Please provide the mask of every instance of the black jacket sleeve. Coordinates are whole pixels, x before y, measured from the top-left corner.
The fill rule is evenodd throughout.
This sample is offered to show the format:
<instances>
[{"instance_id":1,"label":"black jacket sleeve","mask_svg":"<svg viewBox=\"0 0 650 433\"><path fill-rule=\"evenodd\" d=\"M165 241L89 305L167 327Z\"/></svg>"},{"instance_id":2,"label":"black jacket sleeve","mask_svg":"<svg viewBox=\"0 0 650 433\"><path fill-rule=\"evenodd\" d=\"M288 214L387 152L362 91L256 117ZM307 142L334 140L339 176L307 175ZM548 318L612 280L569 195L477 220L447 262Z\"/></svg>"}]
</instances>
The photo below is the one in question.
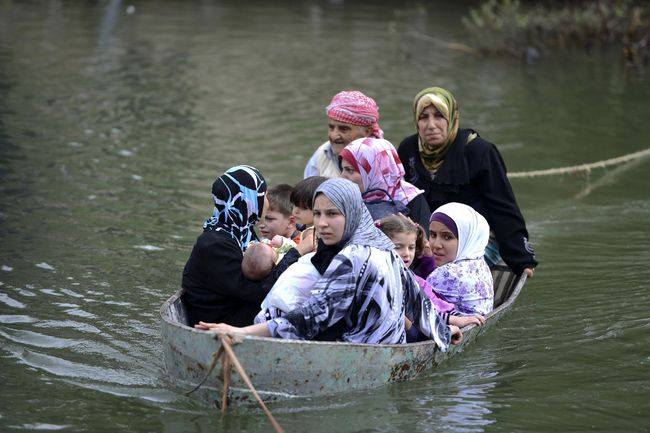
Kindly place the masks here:
<instances>
[{"instance_id":1,"label":"black jacket sleeve","mask_svg":"<svg viewBox=\"0 0 650 433\"><path fill-rule=\"evenodd\" d=\"M205 230L199 237L185 266L182 281L182 285L185 290L183 297L192 324L199 320L215 322L224 322L238 326L250 324L262 301L281 273L301 256L295 249L290 250L270 275L262 281L253 281L246 278L241 272L241 263L243 256L238 244L227 235Z\"/></svg>"},{"instance_id":2,"label":"black jacket sleeve","mask_svg":"<svg viewBox=\"0 0 650 433\"><path fill-rule=\"evenodd\" d=\"M528 240L528 234L524 219L517 204L513 191L507 176L505 164L495 145L479 137L467 143L467 138L474 130L459 130L459 135L434 179L419 159L417 134L405 138L399 146L398 155L405 168L405 179L425 191L424 195L432 212L440 205L454 201L469 205L486 218L498 241L502 258L515 273L520 274L526 267L535 267L537 264L532 247Z\"/></svg>"},{"instance_id":3,"label":"black jacket sleeve","mask_svg":"<svg viewBox=\"0 0 650 433\"><path fill-rule=\"evenodd\" d=\"M479 162L479 172L475 183L478 187L482 197L483 213L495 234L503 260L518 276L526 267L535 267L538 263L534 256L534 252L530 243L524 219L517 204L512 187L507 177L505 164L497 148L491 143L482 140L483 148L479 155L468 155L468 161L475 157ZM471 149L480 143L469 143L466 148Z\"/></svg>"},{"instance_id":4,"label":"black jacket sleeve","mask_svg":"<svg viewBox=\"0 0 650 433\"><path fill-rule=\"evenodd\" d=\"M431 212L428 204L423 194L421 194L413 198L407 205L409 209L409 216L412 220L423 228L428 239L429 229L429 220L431 216Z\"/></svg>"}]
</instances>

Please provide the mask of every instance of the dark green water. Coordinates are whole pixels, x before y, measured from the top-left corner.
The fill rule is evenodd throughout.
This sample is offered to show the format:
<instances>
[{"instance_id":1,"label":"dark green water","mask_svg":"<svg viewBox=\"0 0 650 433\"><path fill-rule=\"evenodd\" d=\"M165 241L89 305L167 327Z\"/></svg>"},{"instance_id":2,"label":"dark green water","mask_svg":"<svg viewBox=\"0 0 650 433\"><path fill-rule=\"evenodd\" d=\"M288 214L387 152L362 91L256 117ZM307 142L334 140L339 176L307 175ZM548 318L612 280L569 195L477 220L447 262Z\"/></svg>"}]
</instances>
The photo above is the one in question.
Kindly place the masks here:
<instances>
[{"instance_id":1,"label":"dark green water","mask_svg":"<svg viewBox=\"0 0 650 433\"><path fill-rule=\"evenodd\" d=\"M624 71L615 52L561 53L528 67L516 59L484 59L447 48L442 42L468 42L460 21L466 5L443 2L354 2L341 0L301 2L134 2L134 13L127 13L128 2L0 2L0 431L32 430L165 432L190 431L272 431L262 412L240 411L221 419L215 410L188 399L165 381L157 309L178 287L182 268L203 221L211 214L210 185L230 165L245 163L259 167L270 183L296 183L311 152L326 139L325 106L337 91L356 87L378 100L385 136L395 144L413 131L410 102L417 90L435 84L452 89L461 103L461 121L498 145L511 172L560 167L611 158L650 147L650 79L647 71ZM272 405L271 409L285 429L292 432L438 432L648 431L650 384L650 229L649 158L584 174L512 180L541 264L513 310L491 331L437 371L413 382L361 393Z\"/></svg>"}]
</instances>

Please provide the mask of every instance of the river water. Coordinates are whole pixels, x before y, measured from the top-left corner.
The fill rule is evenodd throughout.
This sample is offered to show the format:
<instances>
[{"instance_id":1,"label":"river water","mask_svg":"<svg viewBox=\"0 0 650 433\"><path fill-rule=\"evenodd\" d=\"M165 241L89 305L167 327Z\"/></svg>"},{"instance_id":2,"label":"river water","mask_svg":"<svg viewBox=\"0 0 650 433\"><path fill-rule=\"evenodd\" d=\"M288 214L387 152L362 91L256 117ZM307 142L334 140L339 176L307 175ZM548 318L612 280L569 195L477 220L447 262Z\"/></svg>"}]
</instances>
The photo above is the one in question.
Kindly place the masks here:
<instances>
[{"instance_id":1,"label":"river water","mask_svg":"<svg viewBox=\"0 0 650 433\"><path fill-rule=\"evenodd\" d=\"M186 397L165 380L159 329L158 307L179 287L181 270L204 220L211 214L210 183L228 167L242 162L259 167L270 183L296 183L310 154L326 137L325 106L337 91L356 87L378 100L385 136L395 144L412 131L410 99L423 87L436 84L451 89L460 101L462 122L498 145L511 172L561 167L607 159L648 148L650 141L650 81L647 70L624 70L613 50L571 51L546 56L531 66L511 58L482 58L455 48L452 42L471 43L459 20L469 6L461 2L404 2L298 1L285 4L260 1L21 2L2 0L0 8L0 430L126 431L141 432L272 431L261 411L240 410L220 419L218 411ZM512 181L541 264L512 311L487 333L437 370L417 380L368 392L270 405L286 431L334 432L440 432L648 431L650 382L650 231L649 158L584 173Z\"/></svg>"}]
</instances>

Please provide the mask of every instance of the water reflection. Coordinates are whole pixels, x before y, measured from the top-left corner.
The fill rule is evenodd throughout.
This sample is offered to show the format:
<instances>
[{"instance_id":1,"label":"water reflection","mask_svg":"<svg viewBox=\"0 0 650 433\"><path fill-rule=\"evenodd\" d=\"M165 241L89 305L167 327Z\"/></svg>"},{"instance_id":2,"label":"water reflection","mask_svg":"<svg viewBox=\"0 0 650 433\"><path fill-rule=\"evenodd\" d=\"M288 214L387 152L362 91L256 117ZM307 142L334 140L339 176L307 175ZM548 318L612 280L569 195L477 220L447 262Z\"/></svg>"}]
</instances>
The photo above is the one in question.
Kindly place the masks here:
<instances>
[{"instance_id":1,"label":"water reflection","mask_svg":"<svg viewBox=\"0 0 650 433\"><path fill-rule=\"evenodd\" d=\"M452 398L457 404L450 407L447 413L441 417L441 422L452 427L455 431L464 432L481 432L486 430L484 428L497 421L490 417L492 411L490 408L491 404L487 399L490 389L495 388L496 382L491 382L480 384L475 384L471 383L459 384L457 394Z\"/></svg>"},{"instance_id":2,"label":"water reflection","mask_svg":"<svg viewBox=\"0 0 650 433\"><path fill-rule=\"evenodd\" d=\"M454 361L448 370L443 367L442 372L433 375L427 379L426 387L422 389L422 393L414 395L416 410L421 421L418 422L418 431L444 431L449 430L465 432L481 432L496 421L493 415L495 404L492 393L497 384L498 369L496 363L490 359L490 352L478 354L471 351L469 362L463 364L463 370L454 369Z\"/></svg>"},{"instance_id":3,"label":"water reflection","mask_svg":"<svg viewBox=\"0 0 650 433\"><path fill-rule=\"evenodd\" d=\"M98 48L105 48L117 24L122 6L122 0L110 0L106 8L100 24L98 40Z\"/></svg>"},{"instance_id":4,"label":"water reflection","mask_svg":"<svg viewBox=\"0 0 650 433\"><path fill-rule=\"evenodd\" d=\"M325 106L340 89L359 88L379 101L382 126L394 144L413 131L410 103L418 89L434 84L450 88L461 100L462 120L498 145L511 171L543 169L605 159L641 149L648 133L648 77L626 75L603 53L590 57L568 52L527 67L506 59L477 59L444 43L466 39L458 18L465 12L463 2L400 3L305 1L288 6L267 2L226 3L168 1L162 8L142 3L129 15L127 2L112 0L100 4L50 2L41 8L25 2L0 3L0 340L2 355L0 428L100 430L111 424L132 431L255 431L269 429L262 412L236 411L223 419L166 383L162 369L157 309L180 283L180 271L210 207L210 184L226 167L244 162L258 166L270 183L297 182L308 157L326 137ZM536 277L528 283L513 312L440 371L416 381L362 393L276 404L272 408L287 431L507 431L574 430L587 420L608 431L635 431L649 421L642 413L649 383L643 369L650 364L647 314L650 249L647 159L584 175L512 181L542 264Z\"/></svg>"}]
</instances>

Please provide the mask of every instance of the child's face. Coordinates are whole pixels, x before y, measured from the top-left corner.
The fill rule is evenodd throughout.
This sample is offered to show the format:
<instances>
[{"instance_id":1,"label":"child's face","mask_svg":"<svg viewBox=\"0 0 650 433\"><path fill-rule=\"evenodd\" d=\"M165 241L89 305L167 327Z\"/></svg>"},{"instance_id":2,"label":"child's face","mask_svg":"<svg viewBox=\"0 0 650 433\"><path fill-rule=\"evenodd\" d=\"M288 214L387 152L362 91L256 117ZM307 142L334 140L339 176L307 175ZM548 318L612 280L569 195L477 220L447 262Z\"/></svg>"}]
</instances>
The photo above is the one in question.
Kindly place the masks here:
<instances>
[{"instance_id":1,"label":"child's face","mask_svg":"<svg viewBox=\"0 0 650 433\"><path fill-rule=\"evenodd\" d=\"M429 243L437 266L442 266L455 260L458 249L458 240L450 229L444 224L437 221L430 222L430 230Z\"/></svg>"},{"instance_id":2,"label":"child's face","mask_svg":"<svg viewBox=\"0 0 650 433\"><path fill-rule=\"evenodd\" d=\"M258 225L262 237L270 240L276 235L287 237L291 237L295 229L295 224L292 217L288 216L276 211L268 210L265 215L265 217L261 219Z\"/></svg>"},{"instance_id":3,"label":"child's face","mask_svg":"<svg viewBox=\"0 0 650 433\"><path fill-rule=\"evenodd\" d=\"M408 233L402 232L400 233L396 233L392 235L391 239L395 245L395 249L398 254L403 260L408 268L413 261L415 256L417 233Z\"/></svg>"},{"instance_id":4,"label":"child's face","mask_svg":"<svg viewBox=\"0 0 650 433\"><path fill-rule=\"evenodd\" d=\"M294 217L297 224L302 224L308 226L313 225L313 214L312 210L304 208L299 207L294 205L292 213Z\"/></svg>"}]
</instances>

